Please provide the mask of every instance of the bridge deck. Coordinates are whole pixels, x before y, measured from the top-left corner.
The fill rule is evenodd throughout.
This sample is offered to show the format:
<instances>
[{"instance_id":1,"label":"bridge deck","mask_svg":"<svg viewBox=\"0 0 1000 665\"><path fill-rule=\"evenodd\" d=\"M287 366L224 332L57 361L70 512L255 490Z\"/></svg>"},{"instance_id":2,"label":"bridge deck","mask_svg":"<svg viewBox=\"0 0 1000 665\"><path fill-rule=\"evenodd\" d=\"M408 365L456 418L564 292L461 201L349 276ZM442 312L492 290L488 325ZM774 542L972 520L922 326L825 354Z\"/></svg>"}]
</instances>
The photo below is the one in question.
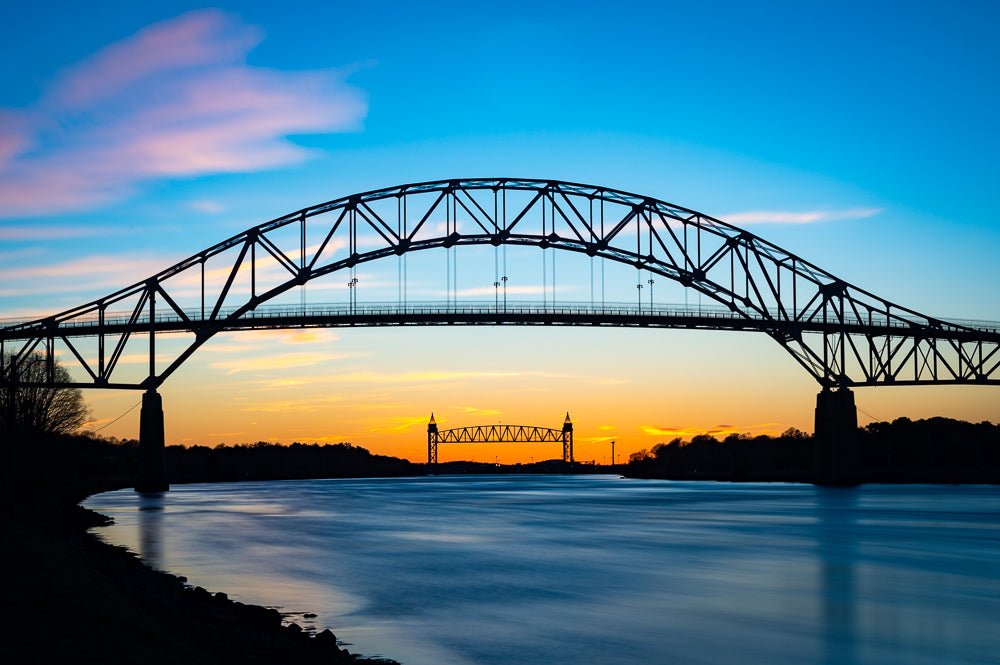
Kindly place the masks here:
<instances>
[{"instance_id":1,"label":"bridge deck","mask_svg":"<svg viewBox=\"0 0 1000 665\"><path fill-rule=\"evenodd\" d=\"M132 319L133 312L106 313L102 322L96 317L78 318L62 321L49 320L45 326L38 321L1 321L0 340L28 339L42 332L74 337L121 334L193 332L203 327L224 331L324 327L364 327L414 325L574 325L810 332L844 331L868 334L911 335L914 328L875 316L863 321L849 315L842 322L800 319L794 316L789 321L777 311L748 316L717 306L615 304L510 302L491 302L427 303L289 304L262 305L231 319L236 310L223 308L214 319L199 310L185 310L186 320L170 309L158 311L151 327L147 313ZM978 321L949 321L942 325L947 337L954 339L1000 339L1000 322Z\"/></svg>"}]
</instances>

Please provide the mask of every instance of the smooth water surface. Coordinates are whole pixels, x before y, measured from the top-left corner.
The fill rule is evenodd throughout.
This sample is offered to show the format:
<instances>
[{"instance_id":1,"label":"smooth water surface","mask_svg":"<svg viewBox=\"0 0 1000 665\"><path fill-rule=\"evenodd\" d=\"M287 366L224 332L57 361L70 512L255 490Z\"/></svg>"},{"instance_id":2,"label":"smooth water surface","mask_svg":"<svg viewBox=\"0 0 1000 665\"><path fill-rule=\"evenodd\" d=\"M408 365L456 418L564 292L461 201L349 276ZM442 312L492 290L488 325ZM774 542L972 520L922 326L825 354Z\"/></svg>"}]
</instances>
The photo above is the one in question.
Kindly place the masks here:
<instances>
[{"instance_id":1,"label":"smooth water surface","mask_svg":"<svg viewBox=\"0 0 1000 665\"><path fill-rule=\"evenodd\" d=\"M871 486L836 490L789 484L737 484L628 480L610 476L441 476L397 479L357 479L180 485L158 498L121 490L92 497L85 505L115 518L116 525L97 530L105 540L134 549L153 565L188 577L190 582L253 603L316 614L315 628L329 627L355 651L394 658L407 665L605 663L763 664L792 663L1000 663L1000 488L984 486Z\"/></svg>"}]
</instances>

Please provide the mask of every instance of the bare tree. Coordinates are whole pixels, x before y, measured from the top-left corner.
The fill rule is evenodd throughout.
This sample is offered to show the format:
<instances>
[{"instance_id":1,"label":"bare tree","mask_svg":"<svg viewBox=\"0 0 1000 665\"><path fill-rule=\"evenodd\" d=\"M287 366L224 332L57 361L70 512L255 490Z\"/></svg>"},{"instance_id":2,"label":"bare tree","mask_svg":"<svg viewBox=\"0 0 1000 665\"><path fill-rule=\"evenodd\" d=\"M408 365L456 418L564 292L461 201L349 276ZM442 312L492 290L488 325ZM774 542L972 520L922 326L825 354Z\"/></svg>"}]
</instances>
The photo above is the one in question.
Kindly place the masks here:
<instances>
[{"instance_id":1,"label":"bare tree","mask_svg":"<svg viewBox=\"0 0 1000 665\"><path fill-rule=\"evenodd\" d=\"M53 433L70 433L79 429L90 416L90 411L83 399L81 391L75 388L55 387L51 384L67 383L70 379L69 372L56 360L50 368L43 355L34 354L24 359L15 367L13 353L5 353L2 361L7 380L0 388L0 432L10 435Z\"/></svg>"}]
</instances>

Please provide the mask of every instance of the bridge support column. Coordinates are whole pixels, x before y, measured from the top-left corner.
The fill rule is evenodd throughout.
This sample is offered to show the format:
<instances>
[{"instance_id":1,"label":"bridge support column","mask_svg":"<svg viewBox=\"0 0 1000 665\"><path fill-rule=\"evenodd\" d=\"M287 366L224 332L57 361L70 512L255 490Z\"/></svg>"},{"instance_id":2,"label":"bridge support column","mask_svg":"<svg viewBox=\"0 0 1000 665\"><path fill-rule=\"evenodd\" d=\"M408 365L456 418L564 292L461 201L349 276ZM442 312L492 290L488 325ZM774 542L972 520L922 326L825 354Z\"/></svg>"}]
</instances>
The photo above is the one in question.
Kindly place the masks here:
<instances>
[{"instance_id":1,"label":"bridge support column","mask_svg":"<svg viewBox=\"0 0 1000 665\"><path fill-rule=\"evenodd\" d=\"M815 472L814 483L820 485L858 485L857 412L853 392L845 387L834 391L825 389L818 394L815 415L814 443L815 447Z\"/></svg>"},{"instance_id":2,"label":"bridge support column","mask_svg":"<svg viewBox=\"0 0 1000 665\"><path fill-rule=\"evenodd\" d=\"M169 489L165 471L165 450L164 419L161 395L153 389L149 389L143 395L140 416L139 446L140 450L140 468L135 490L139 492L161 492Z\"/></svg>"}]
</instances>

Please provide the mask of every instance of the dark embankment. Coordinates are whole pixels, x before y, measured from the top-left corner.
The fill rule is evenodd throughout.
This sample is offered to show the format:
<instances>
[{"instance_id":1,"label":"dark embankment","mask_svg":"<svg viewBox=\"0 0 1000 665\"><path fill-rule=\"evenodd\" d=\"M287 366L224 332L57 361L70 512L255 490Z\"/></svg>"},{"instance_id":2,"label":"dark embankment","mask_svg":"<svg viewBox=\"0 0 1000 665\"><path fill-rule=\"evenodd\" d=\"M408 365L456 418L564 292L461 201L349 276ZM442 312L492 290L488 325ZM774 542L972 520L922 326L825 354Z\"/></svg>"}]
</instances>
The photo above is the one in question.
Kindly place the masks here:
<instances>
[{"instance_id":1,"label":"dark embankment","mask_svg":"<svg viewBox=\"0 0 1000 665\"><path fill-rule=\"evenodd\" d=\"M0 499L0 577L5 601L0 612L0 662L145 663L345 663L392 662L359 658L338 647L336 638L329 630L312 637L297 626L283 626L279 611L230 601L222 591L187 587L183 579L149 568L127 550L102 543L85 530L106 519L76 504L89 493L131 486L134 460L129 447L78 437L56 437L19 445L6 443Z\"/></svg>"},{"instance_id":2,"label":"dark embankment","mask_svg":"<svg viewBox=\"0 0 1000 665\"><path fill-rule=\"evenodd\" d=\"M918 421L902 418L890 422L872 423L859 430L852 457L853 473L858 482L899 483L1000 483L1000 425L985 422L977 424L937 417ZM677 439L632 456L625 473L630 477L687 480L767 481L813 482L815 467L814 438L797 430L788 430L779 437L732 435L720 440L708 435L697 435L687 442Z\"/></svg>"}]
</instances>

